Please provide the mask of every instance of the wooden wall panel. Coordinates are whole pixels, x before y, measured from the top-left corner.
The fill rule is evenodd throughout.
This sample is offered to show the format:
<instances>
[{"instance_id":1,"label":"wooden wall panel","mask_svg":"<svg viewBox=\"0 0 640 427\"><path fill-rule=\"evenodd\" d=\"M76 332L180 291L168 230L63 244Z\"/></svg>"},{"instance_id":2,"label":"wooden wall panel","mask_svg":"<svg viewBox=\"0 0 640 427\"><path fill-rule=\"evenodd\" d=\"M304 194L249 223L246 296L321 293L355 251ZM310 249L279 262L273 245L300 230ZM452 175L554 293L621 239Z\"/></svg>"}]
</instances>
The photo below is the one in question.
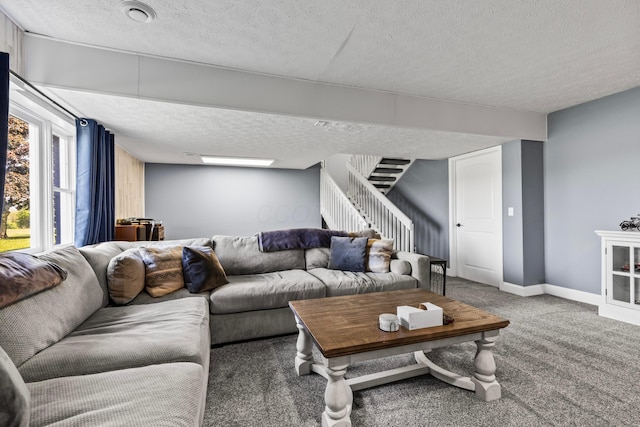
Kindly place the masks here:
<instances>
[{"instance_id":1,"label":"wooden wall panel","mask_svg":"<svg viewBox=\"0 0 640 427\"><path fill-rule=\"evenodd\" d=\"M23 31L12 21L0 11L0 51L9 53L10 57L10 69L14 71L20 75L24 75L23 52Z\"/></svg>"},{"instance_id":2,"label":"wooden wall panel","mask_svg":"<svg viewBox=\"0 0 640 427\"><path fill-rule=\"evenodd\" d=\"M116 218L145 217L144 192L145 187L144 180L144 175L145 167L144 162L139 160L117 145L116 144L115 149L115 214Z\"/></svg>"}]
</instances>

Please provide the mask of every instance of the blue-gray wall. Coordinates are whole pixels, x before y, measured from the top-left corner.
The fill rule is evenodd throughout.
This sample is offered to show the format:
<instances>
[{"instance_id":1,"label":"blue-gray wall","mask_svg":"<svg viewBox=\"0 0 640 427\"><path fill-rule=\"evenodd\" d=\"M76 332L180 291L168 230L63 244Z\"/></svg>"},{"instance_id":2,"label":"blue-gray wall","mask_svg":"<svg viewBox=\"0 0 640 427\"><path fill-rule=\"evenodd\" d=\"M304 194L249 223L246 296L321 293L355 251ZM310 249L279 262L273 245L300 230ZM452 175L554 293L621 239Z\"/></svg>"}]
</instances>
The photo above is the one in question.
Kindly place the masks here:
<instances>
[{"instance_id":1,"label":"blue-gray wall","mask_svg":"<svg viewBox=\"0 0 640 427\"><path fill-rule=\"evenodd\" d=\"M415 232L415 243L418 253L449 259L449 202L448 179L448 160L416 160L388 194L389 199L401 209L414 222Z\"/></svg>"},{"instance_id":2,"label":"blue-gray wall","mask_svg":"<svg viewBox=\"0 0 640 427\"><path fill-rule=\"evenodd\" d=\"M517 140L502 145L502 186L503 208L503 281L521 286L524 279L524 254L522 204L522 148L521 141ZM509 207L513 208L514 216L508 216L507 212Z\"/></svg>"},{"instance_id":3,"label":"blue-gray wall","mask_svg":"<svg viewBox=\"0 0 640 427\"><path fill-rule=\"evenodd\" d=\"M319 166L304 170L294 170L161 164L145 164L145 210L148 217L163 221L166 239L198 237L210 237L217 234L234 235L252 235L260 231L277 229L321 226L319 199Z\"/></svg>"},{"instance_id":4,"label":"blue-gray wall","mask_svg":"<svg viewBox=\"0 0 640 427\"><path fill-rule=\"evenodd\" d=\"M640 87L548 115L549 138L544 150L545 259L546 283L597 294L600 294L600 240L594 233L595 229L617 230L620 221L640 212Z\"/></svg>"},{"instance_id":5,"label":"blue-gray wall","mask_svg":"<svg viewBox=\"0 0 640 427\"><path fill-rule=\"evenodd\" d=\"M543 143L536 141L523 141L517 140L502 145L503 217L503 266L504 282L525 286L545 283L544 253L544 210L543 177ZM508 215L509 208L513 208L513 216Z\"/></svg>"}]
</instances>

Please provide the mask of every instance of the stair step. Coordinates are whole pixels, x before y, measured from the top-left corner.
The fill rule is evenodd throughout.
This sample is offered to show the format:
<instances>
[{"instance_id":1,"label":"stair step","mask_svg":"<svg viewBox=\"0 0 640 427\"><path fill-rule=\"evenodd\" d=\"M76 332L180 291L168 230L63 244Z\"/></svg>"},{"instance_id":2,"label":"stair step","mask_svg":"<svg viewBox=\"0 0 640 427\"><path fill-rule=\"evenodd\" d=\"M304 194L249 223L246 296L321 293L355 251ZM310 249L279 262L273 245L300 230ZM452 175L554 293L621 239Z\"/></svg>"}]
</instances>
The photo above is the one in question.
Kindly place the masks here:
<instances>
[{"instance_id":1,"label":"stair step","mask_svg":"<svg viewBox=\"0 0 640 427\"><path fill-rule=\"evenodd\" d=\"M387 184L373 184L376 188L381 189L387 189L391 188L391 185Z\"/></svg>"},{"instance_id":2,"label":"stair step","mask_svg":"<svg viewBox=\"0 0 640 427\"><path fill-rule=\"evenodd\" d=\"M405 165L410 163L411 161L406 159L388 158L383 158L379 163L379 164L392 165Z\"/></svg>"},{"instance_id":3,"label":"stair step","mask_svg":"<svg viewBox=\"0 0 640 427\"><path fill-rule=\"evenodd\" d=\"M372 172L375 173L386 173L391 174L402 173L403 171L403 169L399 168L390 168L378 167Z\"/></svg>"},{"instance_id":4,"label":"stair step","mask_svg":"<svg viewBox=\"0 0 640 427\"><path fill-rule=\"evenodd\" d=\"M394 182L396 179L396 177L390 176L374 176L376 175L369 177L368 181L385 182Z\"/></svg>"}]
</instances>

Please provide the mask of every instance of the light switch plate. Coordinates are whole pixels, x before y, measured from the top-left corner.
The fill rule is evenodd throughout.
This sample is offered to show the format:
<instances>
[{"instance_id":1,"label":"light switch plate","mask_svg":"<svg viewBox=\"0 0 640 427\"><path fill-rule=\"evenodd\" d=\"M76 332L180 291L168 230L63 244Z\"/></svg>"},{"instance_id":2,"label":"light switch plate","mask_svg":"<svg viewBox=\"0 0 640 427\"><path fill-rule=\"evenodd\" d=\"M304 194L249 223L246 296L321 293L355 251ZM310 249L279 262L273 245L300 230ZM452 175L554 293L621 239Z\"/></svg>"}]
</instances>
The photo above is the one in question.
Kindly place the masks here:
<instances>
[{"instance_id":1,"label":"light switch plate","mask_svg":"<svg viewBox=\"0 0 640 427\"><path fill-rule=\"evenodd\" d=\"M513 216L514 214L514 208L512 207L508 207L508 216Z\"/></svg>"}]
</instances>

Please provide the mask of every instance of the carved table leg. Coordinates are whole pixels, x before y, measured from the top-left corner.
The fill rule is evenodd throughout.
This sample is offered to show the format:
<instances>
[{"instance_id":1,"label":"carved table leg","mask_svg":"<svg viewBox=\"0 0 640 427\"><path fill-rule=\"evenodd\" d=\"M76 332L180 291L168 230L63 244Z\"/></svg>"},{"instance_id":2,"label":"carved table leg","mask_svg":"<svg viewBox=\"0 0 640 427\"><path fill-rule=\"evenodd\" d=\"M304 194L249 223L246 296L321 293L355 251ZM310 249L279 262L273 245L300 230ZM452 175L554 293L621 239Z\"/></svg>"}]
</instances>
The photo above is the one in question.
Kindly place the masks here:
<instances>
[{"instance_id":1,"label":"carved table leg","mask_svg":"<svg viewBox=\"0 0 640 427\"><path fill-rule=\"evenodd\" d=\"M312 341L309 334L300 320L296 317L296 324L299 331L296 346L297 352L295 360L295 368L298 376L307 375L311 372L311 367L314 362L312 354Z\"/></svg>"},{"instance_id":2,"label":"carved table leg","mask_svg":"<svg viewBox=\"0 0 640 427\"><path fill-rule=\"evenodd\" d=\"M484 334L482 339L475 341L477 348L475 359L475 368L474 377L470 379L475 385L475 392L478 397L486 401L498 400L501 396L501 386L496 380L495 374L496 366L492 352L495 342L498 338L498 331L491 331Z\"/></svg>"},{"instance_id":3,"label":"carved table leg","mask_svg":"<svg viewBox=\"0 0 640 427\"><path fill-rule=\"evenodd\" d=\"M325 401L326 405L325 410L322 415L322 427L351 427L351 422L350 417L353 398L351 389L344 378L348 364L325 368L329 379L325 393Z\"/></svg>"}]
</instances>

